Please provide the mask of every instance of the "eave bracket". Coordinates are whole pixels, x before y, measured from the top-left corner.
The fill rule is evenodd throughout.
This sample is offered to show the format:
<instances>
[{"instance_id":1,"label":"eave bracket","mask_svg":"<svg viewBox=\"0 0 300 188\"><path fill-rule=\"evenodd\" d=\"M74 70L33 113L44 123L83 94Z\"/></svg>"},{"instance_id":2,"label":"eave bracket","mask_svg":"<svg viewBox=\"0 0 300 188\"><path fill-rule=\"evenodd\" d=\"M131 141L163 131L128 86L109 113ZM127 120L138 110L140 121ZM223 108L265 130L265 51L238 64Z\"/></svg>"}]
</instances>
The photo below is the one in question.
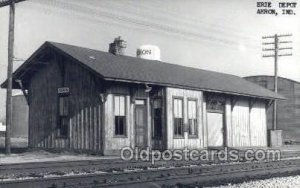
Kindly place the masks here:
<instances>
[{"instance_id":1,"label":"eave bracket","mask_svg":"<svg viewBox=\"0 0 300 188\"><path fill-rule=\"evenodd\" d=\"M233 111L234 107L236 104L238 100L238 98L236 97L231 97L231 111Z\"/></svg>"},{"instance_id":2,"label":"eave bracket","mask_svg":"<svg viewBox=\"0 0 300 188\"><path fill-rule=\"evenodd\" d=\"M25 89L21 80L16 79L15 82L18 83L18 84L22 91L24 96L25 96L26 101L29 106L29 99L27 91Z\"/></svg>"}]
</instances>

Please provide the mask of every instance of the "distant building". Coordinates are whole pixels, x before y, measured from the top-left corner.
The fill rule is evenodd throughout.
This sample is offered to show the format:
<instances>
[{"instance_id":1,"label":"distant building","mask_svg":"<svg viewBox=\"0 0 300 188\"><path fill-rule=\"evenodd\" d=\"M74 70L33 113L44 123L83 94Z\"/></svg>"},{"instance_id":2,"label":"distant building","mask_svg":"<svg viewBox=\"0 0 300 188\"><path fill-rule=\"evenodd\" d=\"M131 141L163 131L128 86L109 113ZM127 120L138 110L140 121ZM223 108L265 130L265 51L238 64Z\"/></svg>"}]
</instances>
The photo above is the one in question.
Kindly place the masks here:
<instances>
[{"instance_id":1,"label":"distant building","mask_svg":"<svg viewBox=\"0 0 300 188\"><path fill-rule=\"evenodd\" d=\"M279 77L278 80L278 93L286 97L289 100L282 100L278 101L278 105L277 112L278 110L277 119L278 123L277 124L278 129L283 130L283 137L286 141L293 140L300 142L300 82L295 81L290 79ZM258 84L261 86L274 91L274 76L267 76L259 75L257 76L251 76L244 78L247 80ZM272 106L267 112L267 121L268 129L272 129L273 110Z\"/></svg>"},{"instance_id":2,"label":"distant building","mask_svg":"<svg viewBox=\"0 0 300 188\"><path fill-rule=\"evenodd\" d=\"M12 103L12 107L13 113L12 120L11 133L11 137L23 137L27 138L28 136L28 125L29 109L25 98L24 95L20 94L15 94L17 95L13 95Z\"/></svg>"},{"instance_id":3,"label":"distant building","mask_svg":"<svg viewBox=\"0 0 300 188\"><path fill-rule=\"evenodd\" d=\"M13 112L12 118L11 133L11 137L13 137L18 138L16 137L28 138L28 124L29 112L29 108L25 98L23 94L17 93L12 96L12 114ZM0 122L0 136L4 136L5 135L6 127L5 122Z\"/></svg>"},{"instance_id":4,"label":"distant building","mask_svg":"<svg viewBox=\"0 0 300 188\"><path fill-rule=\"evenodd\" d=\"M5 135L6 127L1 121L0 123L0 137L4 136Z\"/></svg>"}]
</instances>

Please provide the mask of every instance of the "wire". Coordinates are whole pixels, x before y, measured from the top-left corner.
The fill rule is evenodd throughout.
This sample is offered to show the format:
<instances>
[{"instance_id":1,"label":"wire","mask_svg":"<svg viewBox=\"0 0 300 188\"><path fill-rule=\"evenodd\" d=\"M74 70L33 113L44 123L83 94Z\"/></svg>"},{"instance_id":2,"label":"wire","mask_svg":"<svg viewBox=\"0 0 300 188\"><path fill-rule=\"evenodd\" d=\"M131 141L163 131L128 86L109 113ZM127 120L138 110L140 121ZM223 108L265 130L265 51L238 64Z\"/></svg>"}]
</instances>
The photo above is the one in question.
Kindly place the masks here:
<instances>
[{"instance_id":1,"label":"wire","mask_svg":"<svg viewBox=\"0 0 300 188\"><path fill-rule=\"evenodd\" d=\"M221 26L216 24L209 23L198 19L193 16L189 16L183 15L178 16L178 13L174 12L171 11L161 6L155 6L154 8L153 4L157 4L160 2L154 3L151 1L153 3L147 5L139 4L138 6L127 0L125 4L124 1L118 1L118 3L115 2L117 1L107 1L109 2L105 4L107 5L109 3L113 3L113 8L118 7L122 9L126 8L126 12L128 12L128 9L137 8L139 8L144 7L143 12L150 12L150 16L154 16L158 14L159 14L164 17L169 20L175 21L176 22L180 21L183 24L188 24L192 27L199 27L199 22L201 25L200 27L210 28L215 30L213 31L218 31L222 30L226 32L230 32L231 35L236 35L240 37L247 38L251 38L255 40L253 35L246 34L241 34L241 32L236 30L236 28L229 27L225 24ZM97 6L95 3L93 6ZM138 13L138 11L135 12ZM155 14L152 13L155 12ZM224 23L224 21L221 22ZM122 5L119 4L121 3Z\"/></svg>"},{"instance_id":2,"label":"wire","mask_svg":"<svg viewBox=\"0 0 300 188\"><path fill-rule=\"evenodd\" d=\"M180 24L187 24L191 27L189 29L193 28L194 29L197 27L201 27L201 29L205 28L206 29L210 29L209 33L211 31L217 32L219 34L235 35L239 35L239 37L248 38L252 38L248 35L244 35L240 34L240 31L238 34L234 34L234 32L230 31L229 31L220 26L213 24L206 23L197 19L197 20L192 17L188 17L183 19L182 18L178 16L178 14L172 12L168 12L165 8L161 11L157 11L157 7L156 9L149 9L149 6L146 6L144 10L143 8L143 13L146 11L151 11L150 18L158 14L156 13L163 13L164 16L159 18L155 17L158 19L166 19L166 16L172 16L167 18L167 21L180 22ZM116 2L113 6L114 10L117 7L121 8L121 10L124 10L124 8L126 9L126 13L130 12L130 9L134 8L127 5L130 4L130 0L129 2L126 2L126 4L121 4L120 6L119 1L117 5ZM91 6L96 7L98 6L94 4ZM134 13L137 15L138 14L138 10ZM225 32L220 32L220 30L225 30ZM114 3L114 1L110 1L108 2ZM142 17L145 15L139 15ZM142 6L140 5L138 7L139 8ZM134 6L136 9L136 4ZM108 3L104 4L107 5ZM158 6L159 7L161 8L162 7ZM153 13L154 11L155 13L155 14ZM201 25L198 24L201 23ZM122 2L121 0L120 3ZM235 30L236 32L236 27Z\"/></svg>"},{"instance_id":3,"label":"wire","mask_svg":"<svg viewBox=\"0 0 300 188\"><path fill-rule=\"evenodd\" d=\"M43 1L45 2L38 1L39 4L45 6L45 4L54 7L58 8L64 11L66 11L66 9L70 10L75 14L82 13L86 15L91 15L95 18L89 18L89 20L95 20L99 21L99 16L109 18L117 21L121 21L135 25L153 29L155 30L162 31L169 34L175 34L180 35L185 38L189 38L198 39L215 42L224 44L229 45L239 45L239 43L235 41L230 40L208 35L207 34L197 33L185 30L179 29L165 25L154 23L147 22L137 19L131 18L127 16L120 16L109 12L97 11L95 9L91 8L63 2L54 1L48 2ZM111 24L110 22L107 24ZM254 47L253 44L252 47Z\"/></svg>"}]
</instances>

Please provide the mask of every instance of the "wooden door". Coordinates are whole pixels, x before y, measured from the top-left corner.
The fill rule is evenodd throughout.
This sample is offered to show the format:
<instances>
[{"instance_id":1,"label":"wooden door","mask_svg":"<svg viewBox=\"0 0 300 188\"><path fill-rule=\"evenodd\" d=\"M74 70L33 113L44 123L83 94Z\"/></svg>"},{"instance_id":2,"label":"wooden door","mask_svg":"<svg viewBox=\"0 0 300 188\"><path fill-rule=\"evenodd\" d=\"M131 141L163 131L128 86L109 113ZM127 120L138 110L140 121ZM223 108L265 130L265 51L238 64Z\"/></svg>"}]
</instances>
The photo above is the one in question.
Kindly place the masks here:
<instances>
[{"instance_id":1,"label":"wooden door","mask_svg":"<svg viewBox=\"0 0 300 188\"><path fill-rule=\"evenodd\" d=\"M141 103L137 105L136 103L135 108L135 141L136 147L143 148L145 148L147 145L147 124L146 109L146 105Z\"/></svg>"},{"instance_id":2,"label":"wooden door","mask_svg":"<svg viewBox=\"0 0 300 188\"><path fill-rule=\"evenodd\" d=\"M223 125L224 127L223 113L209 113L211 112L207 113L207 121L208 139L208 147L217 147L224 146L224 136Z\"/></svg>"}]
</instances>

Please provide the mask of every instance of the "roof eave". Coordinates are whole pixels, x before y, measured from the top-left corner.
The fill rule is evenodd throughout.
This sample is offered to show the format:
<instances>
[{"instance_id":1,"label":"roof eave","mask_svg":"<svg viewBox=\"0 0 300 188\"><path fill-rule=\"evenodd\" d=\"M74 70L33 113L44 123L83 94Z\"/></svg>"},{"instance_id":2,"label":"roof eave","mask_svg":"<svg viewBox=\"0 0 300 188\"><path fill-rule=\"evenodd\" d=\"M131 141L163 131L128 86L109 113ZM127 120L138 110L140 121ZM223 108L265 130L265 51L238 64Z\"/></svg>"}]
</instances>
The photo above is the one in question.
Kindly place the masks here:
<instances>
[{"instance_id":1,"label":"roof eave","mask_svg":"<svg viewBox=\"0 0 300 188\"><path fill-rule=\"evenodd\" d=\"M42 51L47 47L49 47L50 42L47 41L45 42L30 56L21 66L17 68L18 69L14 71L13 75L13 79L19 79L18 74L28 66L30 65L30 63L36 56L38 54ZM1 84L1 88L7 88L7 84L8 80L7 79ZM16 83L13 82L12 89L20 89L20 87L15 85Z\"/></svg>"},{"instance_id":2,"label":"roof eave","mask_svg":"<svg viewBox=\"0 0 300 188\"><path fill-rule=\"evenodd\" d=\"M234 95L241 96L257 98L271 100L286 100L288 99L284 97L278 94L277 93L278 97L270 97L254 95L241 93L235 92L225 91L210 89L204 88L200 88L192 87L181 85L176 85L164 83L159 83L143 81L132 80L126 79L122 79L110 77L105 77L104 80L109 81L114 81L130 83L145 84L157 85L159 86L170 87L186 89L190 89L200 91L213 92L218 93L222 93L230 95Z\"/></svg>"}]
</instances>

